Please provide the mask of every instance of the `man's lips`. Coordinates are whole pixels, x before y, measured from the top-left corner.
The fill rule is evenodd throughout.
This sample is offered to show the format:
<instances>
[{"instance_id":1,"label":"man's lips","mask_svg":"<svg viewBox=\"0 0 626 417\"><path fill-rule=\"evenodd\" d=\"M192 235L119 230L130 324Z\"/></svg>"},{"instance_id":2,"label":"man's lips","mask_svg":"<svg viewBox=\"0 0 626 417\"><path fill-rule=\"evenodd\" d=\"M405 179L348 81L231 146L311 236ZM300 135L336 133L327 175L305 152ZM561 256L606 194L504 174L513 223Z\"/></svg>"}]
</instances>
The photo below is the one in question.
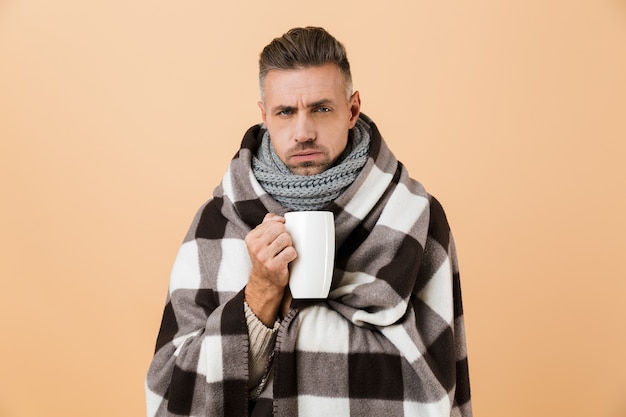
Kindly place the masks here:
<instances>
[{"instance_id":1,"label":"man's lips","mask_svg":"<svg viewBox=\"0 0 626 417\"><path fill-rule=\"evenodd\" d=\"M292 154L290 158L301 161L302 160L308 160L317 158L318 156L322 154L322 152L314 150L306 150L308 151L303 151Z\"/></svg>"}]
</instances>

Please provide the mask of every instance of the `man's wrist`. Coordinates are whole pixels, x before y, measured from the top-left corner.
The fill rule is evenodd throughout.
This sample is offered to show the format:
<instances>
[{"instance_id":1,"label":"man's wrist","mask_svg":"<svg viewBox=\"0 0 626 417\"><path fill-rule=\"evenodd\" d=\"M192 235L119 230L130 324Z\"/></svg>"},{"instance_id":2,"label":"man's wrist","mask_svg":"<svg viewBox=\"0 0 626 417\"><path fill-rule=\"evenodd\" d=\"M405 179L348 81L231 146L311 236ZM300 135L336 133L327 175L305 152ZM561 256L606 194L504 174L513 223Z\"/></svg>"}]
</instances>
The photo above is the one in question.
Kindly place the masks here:
<instances>
[{"instance_id":1,"label":"man's wrist","mask_svg":"<svg viewBox=\"0 0 626 417\"><path fill-rule=\"evenodd\" d=\"M244 290L245 301L249 306L252 311L263 324L267 327L272 328L278 316L278 313L281 303L283 297L284 289L280 292L270 288L264 289L256 289L253 284L249 284Z\"/></svg>"}]
</instances>

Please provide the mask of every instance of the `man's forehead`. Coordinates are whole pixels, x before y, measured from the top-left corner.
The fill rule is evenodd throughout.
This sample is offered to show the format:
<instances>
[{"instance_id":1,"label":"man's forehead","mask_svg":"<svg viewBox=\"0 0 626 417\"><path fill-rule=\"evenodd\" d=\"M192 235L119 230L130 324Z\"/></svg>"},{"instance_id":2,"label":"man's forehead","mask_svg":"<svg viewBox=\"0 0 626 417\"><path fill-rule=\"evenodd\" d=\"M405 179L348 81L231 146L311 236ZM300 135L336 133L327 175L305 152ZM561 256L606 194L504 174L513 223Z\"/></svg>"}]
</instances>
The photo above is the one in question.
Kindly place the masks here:
<instances>
[{"instance_id":1,"label":"man's forehead","mask_svg":"<svg viewBox=\"0 0 626 417\"><path fill-rule=\"evenodd\" d=\"M268 73L264 83L265 95L266 99L271 97L280 101L285 100L300 100L305 98L309 102L316 102L322 100L333 101L339 96L343 96L345 88L345 84L341 73L337 67L333 65L329 65L321 67L317 67L289 70L272 70Z\"/></svg>"}]
</instances>

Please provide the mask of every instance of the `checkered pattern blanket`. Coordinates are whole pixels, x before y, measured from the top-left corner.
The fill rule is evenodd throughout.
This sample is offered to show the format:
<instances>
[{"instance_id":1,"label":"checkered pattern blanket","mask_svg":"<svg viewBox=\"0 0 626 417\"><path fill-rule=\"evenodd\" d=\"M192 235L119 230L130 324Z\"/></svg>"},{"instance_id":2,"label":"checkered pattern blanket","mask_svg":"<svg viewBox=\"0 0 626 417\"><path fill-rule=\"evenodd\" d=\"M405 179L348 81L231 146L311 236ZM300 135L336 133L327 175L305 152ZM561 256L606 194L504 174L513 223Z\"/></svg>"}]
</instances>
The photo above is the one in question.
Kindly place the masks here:
<instances>
[{"instance_id":1,"label":"checkered pattern blanket","mask_svg":"<svg viewBox=\"0 0 626 417\"><path fill-rule=\"evenodd\" d=\"M279 328L270 378L256 402L248 399L248 336L243 305L243 292L251 266L244 241L245 234L260 223L267 212L284 214L287 210L265 193L251 173L251 158L263 134L263 126L250 127L213 198L198 211L174 264L155 355L146 380L147 410L149 416L384 416L471 416L470 393L459 276L453 240L442 206L417 182L410 179L404 166L392 155L372 121L361 115L371 128L370 158L354 183L327 208L334 213L336 225L336 264L331 292L327 300L295 300Z\"/></svg>"}]
</instances>

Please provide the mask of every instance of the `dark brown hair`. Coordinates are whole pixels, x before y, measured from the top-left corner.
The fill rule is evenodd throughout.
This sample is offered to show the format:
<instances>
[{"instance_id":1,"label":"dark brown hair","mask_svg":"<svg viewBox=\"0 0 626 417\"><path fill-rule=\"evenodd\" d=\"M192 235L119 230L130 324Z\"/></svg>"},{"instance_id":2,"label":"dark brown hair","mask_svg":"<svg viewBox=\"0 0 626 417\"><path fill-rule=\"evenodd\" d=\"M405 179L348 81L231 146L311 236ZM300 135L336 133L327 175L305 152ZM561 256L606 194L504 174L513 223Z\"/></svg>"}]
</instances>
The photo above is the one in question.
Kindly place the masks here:
<instances>
[{"instance_id":1,"label":"dark brown hair","mask_svg":"<svg viewBox=\"0 0 626 417\"><path fill-rule=\"evenodd\" d=\"M300 69L331 64L337 65L344 77L346 88L347 98L352 94L352 77L345 47L324 29L320 27L305 27L303 28L293 28L280 37L276 38L265 47L261 53L259 63L259 81L262 100L264 95L264 80L270 70L287 70Z\"/></svg>"}]
</instances>

